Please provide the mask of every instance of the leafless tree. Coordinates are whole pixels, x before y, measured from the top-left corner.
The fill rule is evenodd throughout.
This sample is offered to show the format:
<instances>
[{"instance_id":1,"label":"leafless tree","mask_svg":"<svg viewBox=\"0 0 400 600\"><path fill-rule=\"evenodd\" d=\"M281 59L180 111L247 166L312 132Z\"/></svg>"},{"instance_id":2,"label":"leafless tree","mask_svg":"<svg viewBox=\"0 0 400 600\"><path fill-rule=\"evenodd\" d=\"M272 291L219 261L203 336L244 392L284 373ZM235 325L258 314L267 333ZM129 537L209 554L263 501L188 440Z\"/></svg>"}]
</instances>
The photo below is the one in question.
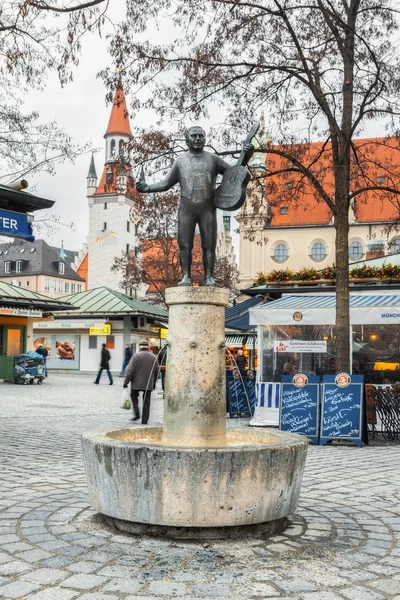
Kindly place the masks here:
<instances>
[{"instance_id":1,"label":"leafless tree","mask_svg":"<svg viewBox=\"0 0 400 600\"><path fill-rule=\"evenodd\" d=\"M127 18L111 42L111 52L118 66L123 67L125 86L134 97L133 108L137 111L144 107L154 109L162 122L177 123L177 130L157 133L157 125L149 132L143 132L147 145L135 141L138 160L155 159L155 169L162 168L183 145L182 129L189 117L207 117L211 106L216 104L223 112L223 123L211 133L217 150L227 153L232 151L255 116L264 108L273 142L267 150L277 158L275 166L270 162L269 180L277 175L296 176L296 189L308 189L330 208L336 229L337 303L337 369L348 370L350 365L348 257L349 208L352 202L361 201L367 191L385 196L397 206L399 152L398 135L400 62L397 42L399 26L398 3L394 0L313 0L305 3L297 0L146 0L139 3L128 0ZM381 154L370 145L368 151L355 142L371 121L379 121L387 140L382 135L377 144L393 146L390 164L382 164ZM146 33L149 26L164 23L168 15L175 30L170 42L163 44ZM377 185L374 166L385 169L388 175L384 185ZM112 88L116 84L109 73L102 73ZM317 153L310 144L320 140ZM326 177L318 173L322 162Z\"/></svg>"}]
</instances>

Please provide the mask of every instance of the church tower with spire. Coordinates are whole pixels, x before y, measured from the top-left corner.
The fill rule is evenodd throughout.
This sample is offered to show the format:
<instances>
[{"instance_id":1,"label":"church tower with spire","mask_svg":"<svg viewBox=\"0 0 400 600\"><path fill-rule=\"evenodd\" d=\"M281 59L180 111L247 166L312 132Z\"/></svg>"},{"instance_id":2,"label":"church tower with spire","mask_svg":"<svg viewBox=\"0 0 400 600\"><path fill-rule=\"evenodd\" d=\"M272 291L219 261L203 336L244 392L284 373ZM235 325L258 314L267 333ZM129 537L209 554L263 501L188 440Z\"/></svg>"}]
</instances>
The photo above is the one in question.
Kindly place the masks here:
<instances>
[{"instance_id":1,"label":"church tower with spire","mask_svg":"<svg viewBox=\"0 0 400 600\"><path fill-rule=\"evenodd\" d=\"M105 286L121 291L119 284L121 280L121 274L112 272L111 268L114 262L114 258L135 248L136 239L134 226L137 202L140 198L137 192L133 176L127 147L132 139L132 135L122 83L119 82L114 99L107 129L105 135L105 162L100 181L98 181L93 153L91 158L87 180L87 193L89 208L88 265L88 289Z\"/></svg>"}]
</instances>

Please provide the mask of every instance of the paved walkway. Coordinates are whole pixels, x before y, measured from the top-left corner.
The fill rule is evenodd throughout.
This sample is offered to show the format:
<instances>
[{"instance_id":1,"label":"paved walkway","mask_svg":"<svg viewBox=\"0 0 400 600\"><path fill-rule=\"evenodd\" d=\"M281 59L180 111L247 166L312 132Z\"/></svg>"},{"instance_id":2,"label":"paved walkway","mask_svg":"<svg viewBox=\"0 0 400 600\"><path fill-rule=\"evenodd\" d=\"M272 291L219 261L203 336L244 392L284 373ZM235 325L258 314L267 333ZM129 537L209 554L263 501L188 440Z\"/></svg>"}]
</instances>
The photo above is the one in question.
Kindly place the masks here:
<instances>
[{"instance_id":1,"label":"paved walkway","mask_svg":"<svg viewBox=\"0 0 400 600\"><path fill-rule=\"evenodd\" d=\"M79 436L87 429L130 426L128 413L118 408L122 380L117 378L115 386L109 387L105 378L98 387L88 377L57 375L45 381L43 387L0 384L0 599L59 600L160 600L172 598L182 600L295 599L306 600L369 600L400 599L400 447L366 447L362 449L343 447L310 447L299 509L284 534L267 541L252 538L240 541L178 542L143 537L133 538L104 528L88 505ZM161 399L156 394L151 423L161 418Z\"/></svg>"}]
</instances>

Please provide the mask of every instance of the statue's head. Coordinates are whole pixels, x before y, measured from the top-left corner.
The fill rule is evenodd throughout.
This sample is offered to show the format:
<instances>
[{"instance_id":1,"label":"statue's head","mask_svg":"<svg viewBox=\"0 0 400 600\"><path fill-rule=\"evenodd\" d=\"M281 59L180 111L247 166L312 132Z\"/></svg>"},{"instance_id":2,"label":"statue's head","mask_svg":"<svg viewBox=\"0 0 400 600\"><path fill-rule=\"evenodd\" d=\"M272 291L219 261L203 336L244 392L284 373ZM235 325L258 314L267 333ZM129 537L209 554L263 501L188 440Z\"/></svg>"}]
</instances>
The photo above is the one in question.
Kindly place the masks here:
<instances>
[{"instance_id":1,"label":"statue's head","mask_svg":"<svg viewBox=\"0 0 400 600\"><path fill-rule=\"evenodd\" d=\"M204 130L198 126L193 126L188 128L186 132L186 142L189 149L195 152L201 152L204 147L206 139L206 135Z\"/></svg>"}]
</instances>

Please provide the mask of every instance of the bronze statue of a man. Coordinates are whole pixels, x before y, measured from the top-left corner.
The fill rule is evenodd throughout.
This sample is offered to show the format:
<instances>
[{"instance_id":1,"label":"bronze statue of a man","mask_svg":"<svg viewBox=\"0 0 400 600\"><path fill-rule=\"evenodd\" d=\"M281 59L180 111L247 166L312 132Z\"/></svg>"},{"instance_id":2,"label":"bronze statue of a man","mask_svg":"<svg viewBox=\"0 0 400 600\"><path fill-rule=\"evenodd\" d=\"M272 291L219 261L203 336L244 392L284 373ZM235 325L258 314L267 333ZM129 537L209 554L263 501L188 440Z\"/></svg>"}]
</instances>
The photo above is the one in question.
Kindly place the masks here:
<instances>
[{"instance_id":1,"label":"bronze statue of a man","mask_svg":"<svg viewBox=\"0 0 400 600\"><path fill-rule=\"evenodd\" d=\"M204 151L206 136L204 131L200 126L189 127L186 133L186 142L189 150L181 155L175 162L165 180L152 184L141 181L137 182L137 189L140 193L159 192L168 190L178 183L180 184L181 196L178 214L178 241L182 274L182 279L178 285L183 286L191 286L191 274L192 254L196 224L199 225L202 247L205 279L204 284L208 286L216 286L213 277L215 261L217 234L216 208L214 202L217 176L224 173L230 165L216 155ZM252 153L253 147L250 143L243 149L248 153Z\"/></svg>"}]
</instances>

